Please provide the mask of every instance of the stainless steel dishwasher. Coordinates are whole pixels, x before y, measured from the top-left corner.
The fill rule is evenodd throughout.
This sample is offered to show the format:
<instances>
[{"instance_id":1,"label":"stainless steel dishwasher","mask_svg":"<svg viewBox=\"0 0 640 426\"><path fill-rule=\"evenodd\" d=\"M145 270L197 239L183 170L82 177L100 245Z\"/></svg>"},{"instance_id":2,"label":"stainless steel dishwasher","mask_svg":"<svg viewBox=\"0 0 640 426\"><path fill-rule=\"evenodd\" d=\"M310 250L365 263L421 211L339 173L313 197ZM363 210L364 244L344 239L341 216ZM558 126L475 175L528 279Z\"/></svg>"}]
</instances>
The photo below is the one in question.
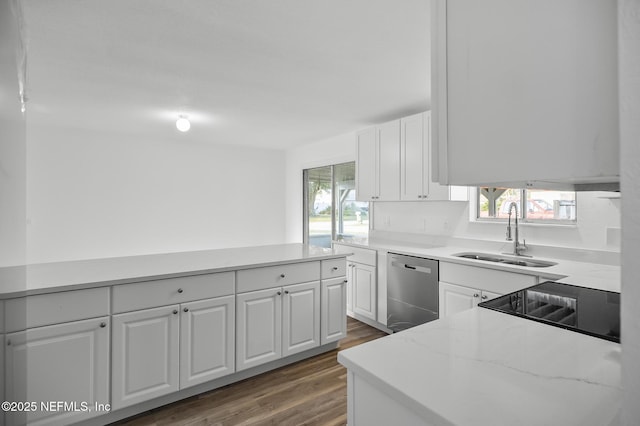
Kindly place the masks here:
<instances>
[{"instance_id":1,"label":"stainless steel dishwasher","mask_svg":"<svg viewBox=\"0 0 640 426\"><path fill-rule=\"evenodd\" d=\"M387 327L394 332L399 331L437 319L439 315L438 287L439 275L439 262L435 260L393 253L389 252L387 258L388 273L387 286Z\"/></svg>"}]
</instances>

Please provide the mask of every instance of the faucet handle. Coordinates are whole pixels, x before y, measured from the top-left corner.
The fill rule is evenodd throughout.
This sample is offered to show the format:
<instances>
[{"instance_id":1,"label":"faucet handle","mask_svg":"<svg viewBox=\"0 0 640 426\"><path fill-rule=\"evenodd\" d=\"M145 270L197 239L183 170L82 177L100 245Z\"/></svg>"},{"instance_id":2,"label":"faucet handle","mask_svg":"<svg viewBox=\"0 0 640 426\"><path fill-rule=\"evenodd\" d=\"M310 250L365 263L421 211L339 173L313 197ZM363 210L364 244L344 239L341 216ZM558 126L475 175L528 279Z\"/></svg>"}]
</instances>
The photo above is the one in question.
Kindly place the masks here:
<instances>
[{"instance_id":1,"label":"faucet handle","mask_svg":"<svg viewBox=\"0 0 640 426\"><path fill-rule=\"evenodd\" d=\"M528 247L526 245L526 241L524 238L523 241L521 244L518 241L515 254L517 255L521 255L521 253L527 251L528 249Z\"/></svg>"}]
</instances>

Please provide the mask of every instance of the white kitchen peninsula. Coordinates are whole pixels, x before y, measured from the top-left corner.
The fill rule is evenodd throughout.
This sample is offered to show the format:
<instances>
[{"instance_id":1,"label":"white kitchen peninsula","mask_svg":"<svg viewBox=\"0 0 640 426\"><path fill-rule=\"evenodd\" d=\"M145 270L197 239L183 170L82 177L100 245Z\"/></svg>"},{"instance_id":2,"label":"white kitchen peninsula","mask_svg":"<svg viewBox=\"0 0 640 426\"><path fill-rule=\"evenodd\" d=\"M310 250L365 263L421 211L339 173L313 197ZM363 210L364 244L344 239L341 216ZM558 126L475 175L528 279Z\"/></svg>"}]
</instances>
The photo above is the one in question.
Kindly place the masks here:
<instances>
[{"instance_id":1,"label":"white kitchen peninsula","mask_svg":"<svg viewBox=\"0 0 640 426\"><path fill-rule=\"evenodd\" d=\"M619 344L481 308L475 308L455 315L419 326L340 352L337 359L348 369L348 422L349 426L398 424L407 425L557 425L596 426L616 424L622 396L620 361L621 350Z\"/></svg>"},{"instance_id":2,"label":"white kitchen peninsula","mask_svg":"<svg viewBox=\"0 0 640 426\"><path fill-rule=\"evenodd\" d=\"M31 409L0 414L0 424L66 425L81 422L85 424L104 424L225 385L335 348L346 333L346 254L339 254L330 249L311 247L300 244L277 245L62 262L0 269L0 318L0 340L3 344L4 399L17 402L33 401ZM68 405L51 411L40 404L50 400Z\"/></svg>"}]
</instances>

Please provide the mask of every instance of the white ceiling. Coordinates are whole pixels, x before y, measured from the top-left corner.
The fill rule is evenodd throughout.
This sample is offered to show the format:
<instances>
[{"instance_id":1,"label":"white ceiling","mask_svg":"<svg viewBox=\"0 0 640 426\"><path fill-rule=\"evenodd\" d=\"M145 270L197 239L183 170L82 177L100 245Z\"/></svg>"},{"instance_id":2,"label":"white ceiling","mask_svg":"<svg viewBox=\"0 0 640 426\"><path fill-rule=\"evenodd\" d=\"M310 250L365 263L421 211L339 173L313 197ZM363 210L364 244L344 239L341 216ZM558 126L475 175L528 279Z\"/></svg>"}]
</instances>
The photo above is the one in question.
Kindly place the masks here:
<instances>
[{"instance_id":1,"label":"white ceiling","mask_svg":"<svg viewBox=\"0 0 640 426\"><path fill-rule=\"evenodd\" d=\"M429 0L26 0L22 2L27 42L27 125L80 127L95 131L122 132L138 138L178 138L209 143L234 144L282 149L330 137L429 108L430 102L430 11ZM190 116L193 130L183 135L175 129L174 121L182 111Z\"/></svg>"}]
</instances>

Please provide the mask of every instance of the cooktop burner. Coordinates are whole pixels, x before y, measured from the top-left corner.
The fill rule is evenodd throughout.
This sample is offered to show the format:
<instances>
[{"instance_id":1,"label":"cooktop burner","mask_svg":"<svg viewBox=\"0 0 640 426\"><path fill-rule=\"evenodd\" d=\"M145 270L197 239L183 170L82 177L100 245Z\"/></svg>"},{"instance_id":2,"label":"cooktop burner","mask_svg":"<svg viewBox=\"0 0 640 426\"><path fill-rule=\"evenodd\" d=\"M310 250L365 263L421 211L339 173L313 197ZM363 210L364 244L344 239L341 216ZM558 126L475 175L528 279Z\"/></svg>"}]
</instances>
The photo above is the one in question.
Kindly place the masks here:
<instances>
[{"instance_id":1,"label":"cooktop burner","mask_svg":"<svg viewBox=\"0 0 640 426\"><path fill-rule=\"evenodd\" d=\"M480 307L486 308L559 327L615 342L620 343L620 293L611 292L548 281L529 288L499 297L479 304Z\"/></svg>"}]
</instances>

